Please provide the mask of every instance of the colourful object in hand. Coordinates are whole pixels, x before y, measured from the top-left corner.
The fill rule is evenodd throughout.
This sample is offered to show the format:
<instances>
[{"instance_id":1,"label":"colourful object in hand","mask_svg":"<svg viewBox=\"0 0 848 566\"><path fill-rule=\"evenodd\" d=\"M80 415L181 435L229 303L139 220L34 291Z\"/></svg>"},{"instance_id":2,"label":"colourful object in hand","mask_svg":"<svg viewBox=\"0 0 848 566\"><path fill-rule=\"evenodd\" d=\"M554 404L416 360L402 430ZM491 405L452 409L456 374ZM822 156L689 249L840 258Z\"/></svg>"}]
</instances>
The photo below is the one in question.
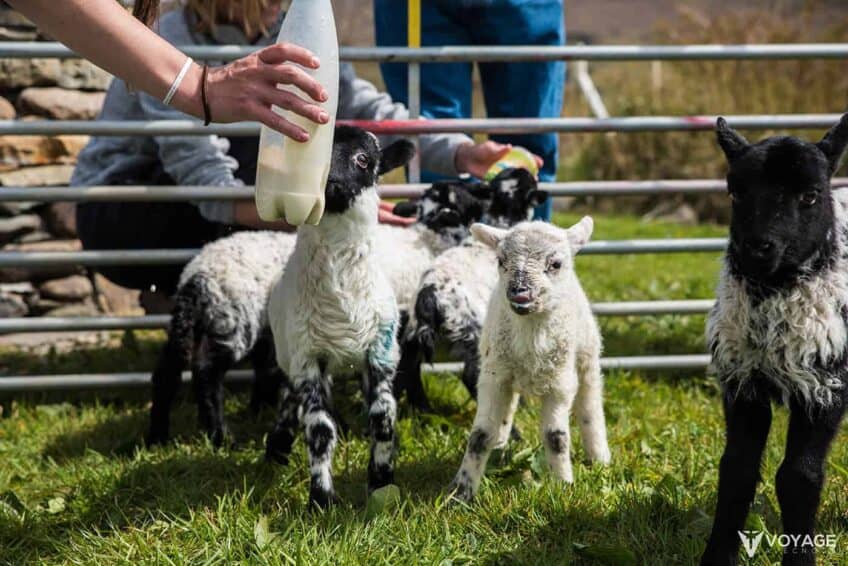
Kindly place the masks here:
<instances>
[{"instance_id":1,"label":"colourful object in hand","mask_svg":"<svg viewBox=\"0 0 848 566\"><path fill-rule=\"evenodd\" d=\"M534 177L538 177L539 169L535 158L531 152L524 148L519 146L514 146L505 156L489 168L484 178L485 181L490 181L500 173L505 170L511 168L522 168L528 170Z\"/></svg>"}]
</instances>

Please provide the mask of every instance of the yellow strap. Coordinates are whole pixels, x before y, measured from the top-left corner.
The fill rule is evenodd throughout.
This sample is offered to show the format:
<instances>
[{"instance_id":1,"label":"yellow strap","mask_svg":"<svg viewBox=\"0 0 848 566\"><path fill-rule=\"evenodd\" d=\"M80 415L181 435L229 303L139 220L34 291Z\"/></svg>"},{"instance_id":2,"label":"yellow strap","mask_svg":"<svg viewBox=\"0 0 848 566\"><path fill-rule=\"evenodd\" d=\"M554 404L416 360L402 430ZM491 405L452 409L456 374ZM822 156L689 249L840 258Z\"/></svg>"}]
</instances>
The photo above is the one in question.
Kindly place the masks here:
<instances>
[{"instance_id":1,"label":"yellow strap","mask_svg":"<svg viewBox=\"0 0 848 566\"><path fill-rule=\"evenodd\" d=\"M421 0L408 0L408 46L411 48L417 48L421 47Z\"/></svg>"}]
</instances>

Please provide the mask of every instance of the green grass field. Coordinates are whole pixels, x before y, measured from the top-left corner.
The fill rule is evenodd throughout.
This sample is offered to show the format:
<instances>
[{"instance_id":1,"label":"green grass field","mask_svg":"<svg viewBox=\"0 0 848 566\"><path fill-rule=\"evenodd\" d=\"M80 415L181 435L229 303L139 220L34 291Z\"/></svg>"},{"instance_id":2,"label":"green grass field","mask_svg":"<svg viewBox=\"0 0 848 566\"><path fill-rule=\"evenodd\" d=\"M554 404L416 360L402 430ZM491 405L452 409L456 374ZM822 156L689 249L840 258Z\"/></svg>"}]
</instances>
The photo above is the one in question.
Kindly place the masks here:
<instances>
[{"instance_id":1,"label":"green grass field","mask_svg":"<svg viewBox=\"0 0 848 566\"><path fill-rule=\"evenodd\" d=\"M606 409L614 464L607 468L588 467L575 433L575 483L567 488L549 479L540 465L535 403L530 400L517 417L526 439L490 467L477 501L472 506L446 504L443 492L459 463L475 408L455 376L426 375L426 385L438 415L414 416L401 404L400 447L396 478L401 498L381 509L368 503L364 487L367 456L359 400L353 384L338 384L337 398L352 428L335 451L336 486L344 503L327 512L310 511L306 504L308 477L303 446L299 442L289 467L263 463L263 436L274 416L268 411L257 420L245 414L246 393L238 390L227 398L227 413L237 441L235 448L215 452L196 431L194 408L187 393L175 416L176 441L164 448L146 449L141 442L148 421L145 391L2 400L4 418L0 420L0 563L151 563L174 564L239 563L334 563L393 564L524 563L691 564L702 550L710 525L723 433L717 387L701 372L638 373L610 371L606 377ZM716 254L577 258L583 283L593 301L710 298L720 263ZM163 334L148 332L129 335L111 344L63 354L33 355L0 349L0 374L149 370ZM607 355L702 352L703 316L602 319ZM841 535L836 551L820 554L821 563L848 563L848 448L843 435L830 456L819 531ZM781 458L787 418L780 409L769 444L761 485L750 520L752 528L780 529L773 478ZM644 224L630 217L597 216L595 239L723 235L724 228ZM760 550L753 564L778 562L778 549ZM559 223L571 223L577 216L559 216Z\"/></svg>"}]
</instances>

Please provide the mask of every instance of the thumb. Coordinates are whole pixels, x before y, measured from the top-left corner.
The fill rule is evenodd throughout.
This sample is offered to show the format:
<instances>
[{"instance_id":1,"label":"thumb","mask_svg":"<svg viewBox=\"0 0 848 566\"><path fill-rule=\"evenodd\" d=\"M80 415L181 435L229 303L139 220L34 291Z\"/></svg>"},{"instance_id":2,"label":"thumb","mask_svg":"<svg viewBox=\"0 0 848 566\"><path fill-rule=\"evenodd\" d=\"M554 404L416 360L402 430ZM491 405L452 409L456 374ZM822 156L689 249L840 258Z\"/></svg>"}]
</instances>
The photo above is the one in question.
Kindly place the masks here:
<instances>
[{"instance_id":1,"label":"thumb","mask_svg":"<svg viewBox=\"0 0 848 566\"><path fill-rule=\"evenodd\" d=\"M505 156L513 147L509 144L501 144L497 142L487 142L488 148L488 153L487 157L493 161L495 161Z\"/></svg>"}]
</instances>

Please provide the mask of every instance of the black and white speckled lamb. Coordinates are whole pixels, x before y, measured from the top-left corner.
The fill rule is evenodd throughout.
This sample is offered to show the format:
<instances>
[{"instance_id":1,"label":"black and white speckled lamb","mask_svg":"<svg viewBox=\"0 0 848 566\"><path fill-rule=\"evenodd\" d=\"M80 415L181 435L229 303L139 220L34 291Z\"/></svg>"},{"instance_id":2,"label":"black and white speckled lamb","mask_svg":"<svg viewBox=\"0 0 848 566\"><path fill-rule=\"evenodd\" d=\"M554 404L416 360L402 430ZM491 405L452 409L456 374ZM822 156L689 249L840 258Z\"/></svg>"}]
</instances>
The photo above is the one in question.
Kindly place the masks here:
<instances>
[{"instance_id":1,"label":"black and white speckled lamb","mask_svg":"<svg viewBox=\"0 0 848 566\"><path fill-rule=\"evenodd\" d=\"M274 355L267 318L267 303L272 285L282 272L294 248L295 235L281 232L239 232L209 244L185 267L179 283L168 340L153 376L153 401L148 441L154 444L168 440L171 403L179 386L179 374L190 367L193 372L201 426L215 445L221 445L226 434L226 427L221 410L224 373L249 356L256 375L250 404L254 413L264 404L275 405L283 380ZM395 293L403 321L411 306L421 274L439 253L464 241L470 233L469 226L482 218L488 189L457 182L441 182L426 190L419 200L401 204L407 215L415 215L419 222L408 228L386 225L376 226L376 249L383 262L382 267Z\"/></svg>"},{"instance_id":2,"label":"black and white speckled lamb","mask_svg":"<svg viewBox=\"0 0 848 566\"><path fill-rule=\"evenodd\" d=\"M784 554L783 564L815 564L814 525L824 481L824 462L848 402L848 191L832 191L830 182L848 143L848 114L816 145L791 137L773 137L751 145L720 118L717 127L718 140L729 162L728 188L732 201L730 240L717 292L717 302L708 319L707 334L715 371L723 389L727 442L721 461L715 521L702 564L735 564L746 517L759 479L760 462L770 429L773 400L787 405L791 413L785 456L775 482L785 532L791 541Z\"/></svg>"}]
</instances>

